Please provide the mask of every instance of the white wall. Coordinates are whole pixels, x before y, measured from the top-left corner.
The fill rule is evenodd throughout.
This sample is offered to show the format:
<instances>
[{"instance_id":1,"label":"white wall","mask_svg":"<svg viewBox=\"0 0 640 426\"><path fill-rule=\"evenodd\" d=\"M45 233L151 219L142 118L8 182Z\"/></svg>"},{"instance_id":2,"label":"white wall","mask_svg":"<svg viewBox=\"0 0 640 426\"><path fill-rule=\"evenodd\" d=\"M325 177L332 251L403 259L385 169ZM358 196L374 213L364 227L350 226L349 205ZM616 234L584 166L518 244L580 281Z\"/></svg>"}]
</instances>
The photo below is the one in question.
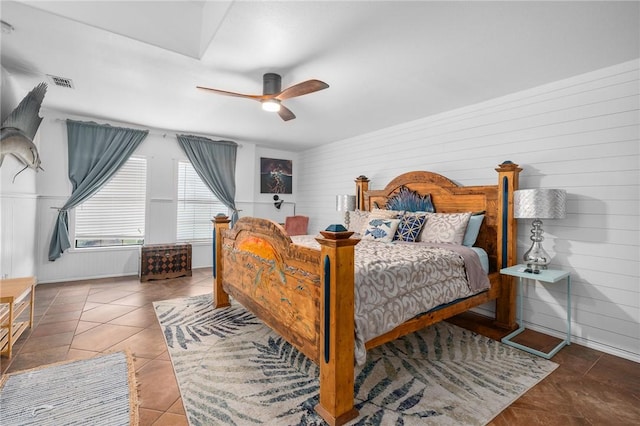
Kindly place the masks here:
<instances>
[{"instance_id":1,"label":"white wall","mask_svg":"<svg viewBox=\"0 0 640 426\"><path fill-rule=\"evenodd\" d=\"M237 173L246 173L247 169L255 171L253 178L253 186L252 199L243 199L238 196L238 208L241 209L240 216L250 216L267 218L278 223L284 223L285 217L295 214L296 206L297 178L300 172L298 161L298 154L296 153L257 146L255 150L254 163L243 168L239 168ZM260 193L260 158L272 158L292 161L293 174L292 185L292 194L278 194L279 199L284 200L279 210L274 205L273 194Z\"/></svg>"},{"instance_id":2,"label":"white wall","mask_svg":"<svg viewBox=\"0 0 640 426\"><path fill-rule=\"evenodd\" d=\"M5 192L5 186L6 178L3 177L3 190L0 196L0 224L2 231L0 235L0 278L10 278L36 275L34 256L36 241L36 212L37 198L35 193L25 193ZM32 170L28 170L23 173L32 172Z\"/></svg>"},{"instance_id":3,"label":"white wall","mask_svg":"<svg viewBox=\"0 0 640 426\"><path fill-rule=\"evenodd\" d=\"M36 242L36 171L29 169L20 172L24 166L11 155L6 155L0 168L0 278L7 278L25 276L31 276L35 274L35 264L33 256ZM3 67L0 71L1 77L1 84L0 88L1 98L2 119L6 118L27 94L31 88L23 92L17 88L15 82ZM40 145L39 131L34 140L36 147Z\"/></svg>"},{"instance_id":4,"label":"white wall","mask_svg":"<svg viewBox=\"0 0 640 426\"><path fill-rule=\"evenodd\" d=\"M40 113L45 117L39 132L47 142L42 144L40 152L45 170L37 176L38 197L37 212L37 245L32 251L35 255L36 274L40 283L54 282L116 276L137 275L139 268L139 249L135 247L124 247L85 249L70 249L54 262L48 261L48 248L57 214L55 208L63 205L71 193L71 185L67 176L67 149L66 118L88 121L106 122L84 117L72 116L45 110ZM133 155L147 157L147 206L145 243L152 244L176 242L177 182L177 161L186 159L173 134L150 128L150 133ZM256 186L259 158L264 151L254 144L242 142L237 152L236 197L240 201L237 206L254 214L261 197L256 195ZM192 249L192 268L209 267L212 263L212 250L210 242L194 242ZM265 152L278 158L296 158L294 153L270 150ZM71 236L73 231L74 215L73 209L69 214L69 225ZM114 126L133 127L123 123L107 122ZM272 202L267 205L275 210Z\"/></svg>"},{"instance_id":5,"label":"white wall","mask_svg":"<svg viewBox=\"0 0 640 426\"><path fill-rule=\"evenodd\" d=\"M310 231L315 232L341 219L335 210L335 194L355 193L354 179L362 173L371 179L370 189L380 189L398 174L413 170L428 170L440 173L463 185L480 185L497 183L496 165L509 159L524 168L520 180L520 188L562 188L568 191L567 219L545 222L545 248L554 257L551 267L570 270L573 282L572 297L573 341L640 362L640 231L639 76L640 60L630 62L456 110L330 144L301 153L298 189L299 213L311 215ZM564 332L566 299L564 282L544 285L530 282L526 285L524 318L528 327L561 337ZM531 221L522 221L519 227L518 247L520 255L528 248Z\"/></svg>"},{"instance_id":6,"label":"white wall","mask_svg":"<svg viewBox=\"0 0 640 426\"><path fill-rule=\"evenodd\" d=\"M30 168L20 172L25 166L12 156L6 155L0 169L0 277L5 278L31 276L35 275L35 264L33 256L36 243L36 207L37 203L36 184L36 172ZM34 140L36 146L40 145L38 135Z\"/></svg>"},{"instance_id":7,"label":"white wall","mask_svg":"<svg viewBox=\"0 0 640 426\"><path fill-rule=\"evenodd\" d=\"M19 93L14 80L4 67L0 67L0 87L1 91L0 102L0 122L4 122L6 118L26 95L29 92Z\"/></svg>"}]
</instances>

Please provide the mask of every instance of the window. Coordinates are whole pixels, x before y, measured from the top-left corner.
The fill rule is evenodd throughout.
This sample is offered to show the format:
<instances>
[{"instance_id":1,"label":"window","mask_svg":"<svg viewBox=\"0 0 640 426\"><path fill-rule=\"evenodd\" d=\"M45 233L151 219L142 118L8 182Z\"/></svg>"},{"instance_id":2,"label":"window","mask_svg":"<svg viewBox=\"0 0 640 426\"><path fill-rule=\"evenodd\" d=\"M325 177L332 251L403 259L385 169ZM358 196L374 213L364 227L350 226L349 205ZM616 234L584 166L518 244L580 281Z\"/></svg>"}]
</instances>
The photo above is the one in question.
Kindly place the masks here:
<instances>
[{"instance_id":1,"label":"window","mask_svg":"<svg viewBox=\"0 0 640 426\"><path fill-rule=\"evenodd\" d=\"M179 161L178 184L177 229L177 241L211 240L212 236L213 226L211 221L219 212L228 215L228 209L223 203L219 201L202 181L189 161Z\"/></svg>"},{"instance_id":2,"label":"window","mask_svg":"<svg viewBox=\"0 0 640 426\"><path fill-rule=\"evenodd\" d=\"M75 248L140 245L144 244L145 226L146 177L146 158L130 157L115 175L95 194L91 198L75 208Z\"/></svg>"}]
</instances>

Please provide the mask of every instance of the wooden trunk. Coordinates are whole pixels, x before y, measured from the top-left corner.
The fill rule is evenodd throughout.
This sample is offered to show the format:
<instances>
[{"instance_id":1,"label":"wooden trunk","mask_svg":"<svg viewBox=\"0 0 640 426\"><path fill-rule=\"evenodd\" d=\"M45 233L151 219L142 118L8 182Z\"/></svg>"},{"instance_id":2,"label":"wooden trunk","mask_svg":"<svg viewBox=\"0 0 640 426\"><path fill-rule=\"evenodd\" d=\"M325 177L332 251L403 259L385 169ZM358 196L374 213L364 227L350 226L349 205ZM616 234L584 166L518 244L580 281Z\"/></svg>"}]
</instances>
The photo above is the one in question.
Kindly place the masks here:
<instances>
[{"instance_id":1,"label":"wooden trunk","mask_svg":"<svg viewBox=\"0 0 640 426\"><path fill-rule=\"evenodd\" d=\"M141 261L139 275L140 281L147 281L153 279L166 279L192 275L191 265L192 263L192 249L191 244L185 243L177 243L175 244L161 244L145 245L141 247L140 257Z\"/></svg>"}]
</instances>

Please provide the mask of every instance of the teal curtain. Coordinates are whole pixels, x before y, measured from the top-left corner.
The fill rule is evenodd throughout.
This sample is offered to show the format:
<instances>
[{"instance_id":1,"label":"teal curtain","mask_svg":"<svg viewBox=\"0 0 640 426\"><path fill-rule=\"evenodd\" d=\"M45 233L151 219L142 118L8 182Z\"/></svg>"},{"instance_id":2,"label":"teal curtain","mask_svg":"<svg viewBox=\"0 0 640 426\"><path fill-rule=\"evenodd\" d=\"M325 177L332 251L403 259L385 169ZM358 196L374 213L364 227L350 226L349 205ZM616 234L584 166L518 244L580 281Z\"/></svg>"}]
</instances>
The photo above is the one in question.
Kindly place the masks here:
<instances>
[{"instance_id":1,"label":"teal curtain","mask_svg":"<svg viewBox=\"0 0 640 426\"><path fill-rule=\"evenodd\" d=\"M67 120L68 148L68 175L72 185L72 193L70 197L60 210L54 227L48 255L50 261L55 261L67 249L71 246L68 233L68 210L77 206L95 194L121 167L145 138L149 131L114 127L107 125L102 125L92 122L83 122Z\"/></svg>"},{"instance_id":2,"label":"teal curtain","mask_svg":"<svg viewBox=\"0 0 640 426\"><path fill-rule=\"evenodd\" d=\"M235 195L236 189L235 178L237 147L236 142L226 141L214 141L203 137L183 135L177 135L178 142L199 176L205 184L220 201L232 211L231 220L231 227L238 218L238 212L235 203Z\"/></svg>"}]
</instances>

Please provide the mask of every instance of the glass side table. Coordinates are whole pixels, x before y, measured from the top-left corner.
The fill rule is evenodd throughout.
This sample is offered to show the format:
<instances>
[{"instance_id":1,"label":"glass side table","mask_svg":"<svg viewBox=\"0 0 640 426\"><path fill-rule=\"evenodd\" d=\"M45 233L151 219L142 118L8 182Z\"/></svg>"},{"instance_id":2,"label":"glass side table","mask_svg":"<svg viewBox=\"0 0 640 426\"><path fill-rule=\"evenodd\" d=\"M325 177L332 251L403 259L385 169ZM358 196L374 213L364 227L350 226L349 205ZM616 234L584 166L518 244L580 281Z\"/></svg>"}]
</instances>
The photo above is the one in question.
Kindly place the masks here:
<instances>
[{"instance_id":1,"label":"glass side table","mask_svg":"<svg viewBox=\"0 0 640 426\"><path fill-rule=\"evenodd\" d=\"M501 342L508 345L542 357L548 359L552 358L561 348L571 343L571 286L570 273L566 271L550 269L540 270L538 274L526 272L526 265L516 265L511 267L505 268L500 270L501 274L518 277L518 304L517 315L518 329L506 336L502 338ZM528 279L537 280L543 282L554 283L566 278L567 304L566 327L566 338L550 351L545 353L518 343L512 341L511 339L521 333L525 330L523 318L523 279Z\"/></svg>"}]
</instances>

